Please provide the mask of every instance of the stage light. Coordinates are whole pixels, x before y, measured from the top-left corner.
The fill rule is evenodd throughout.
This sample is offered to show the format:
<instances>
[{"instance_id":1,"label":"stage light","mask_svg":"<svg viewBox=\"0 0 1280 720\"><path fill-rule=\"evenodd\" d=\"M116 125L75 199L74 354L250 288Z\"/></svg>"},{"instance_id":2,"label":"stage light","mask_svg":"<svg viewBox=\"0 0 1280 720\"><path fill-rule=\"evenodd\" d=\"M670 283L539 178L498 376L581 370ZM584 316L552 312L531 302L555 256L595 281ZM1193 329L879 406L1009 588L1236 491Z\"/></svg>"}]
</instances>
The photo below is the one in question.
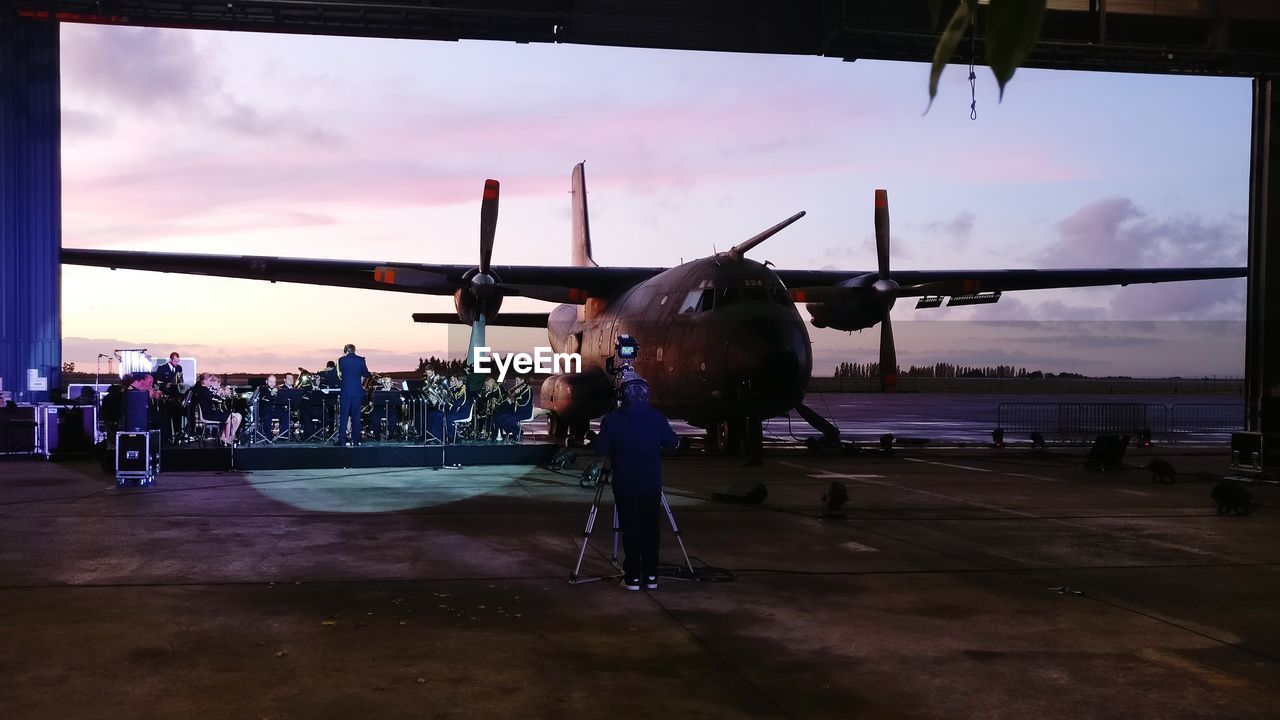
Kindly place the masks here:
<instances>
[{"instance_id":1,"label":"stage light","mask_svg":"<svg viewBox=\"0 0 1280 720\"><path fill-rule=\"evenodd\" d=\"M1152 434L1150 429L1145 427L1140 430L1138 435L1140 444L1143 447L1151 447Z\"/></svg>"},{"instance_id":2,"label":"stage light","mask_svg":"<svg viewBox=\"0 0 1280 720\"><path fill-rule=\"evenodd\" d=\"M891 451L895 438L892 433L887 433L880 436L879 443L882 450L887 451Z\"/></svg>"},{"instance_id":3,"label":"stage light","mask_svg":"<svg viewBox=\"0 0 1280 720\"><path fill-rule=\"evenodd\" d=\"M842 483L833 480L822 498L823 502L822 519L846 518L847 514L844 509L848 499L847 487Z\"/></svg>"},{"instance_id":4,"label":"stage light","mask_svg":"<svg viewBox=\"0 0 1280 720\"><path fill-rule=\"evenodd\" d=\"M574 465L577 456L575 451L567 449L562 449L547 463L547 468L551 470L562 470L564 467Z\"/></svg>"},{"instance_id":5,"label":"stage light","mask_svg":"<svg viewBox=\"0 0 1280 720\"><path fill-rule=\"evenodd\" d=\"M997 428L991 432L993 446L997 448L1004 448L1004 432L1002 428Z\"/></svg>"},{"instance_id":6,"label":"stage light","mask_svg":"<svg viewBox=\"0 0 1280 720\"><path fill-rule=\"evenodd\" d=\"M1045 440L1042 434L1038 432L1031 432L1030 437L1033 450L1044 450L1046 446Z\"/></svg>"}]
</instances>

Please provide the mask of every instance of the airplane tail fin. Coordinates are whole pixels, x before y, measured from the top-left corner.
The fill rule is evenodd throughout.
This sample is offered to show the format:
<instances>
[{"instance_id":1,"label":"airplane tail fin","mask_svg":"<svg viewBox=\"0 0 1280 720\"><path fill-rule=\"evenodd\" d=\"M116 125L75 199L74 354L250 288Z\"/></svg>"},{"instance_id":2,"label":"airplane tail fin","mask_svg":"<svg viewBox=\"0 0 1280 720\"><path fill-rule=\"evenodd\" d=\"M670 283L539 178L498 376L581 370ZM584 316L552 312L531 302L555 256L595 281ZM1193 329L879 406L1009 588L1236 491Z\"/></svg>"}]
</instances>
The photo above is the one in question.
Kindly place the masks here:
<instances>
[{"instance_id":1,"label":"airplane tail fin","mask_svg":"<svg viewBox=\"0 0 1280 720\"><path fill-rule=\"evenodd\" d=\"M580 267L593 267L597 265L592 258L587 203L584 174L584 163L579 163L573 169L571 181L572 207L572 247L572 265Z\"/></svg>"}]
</instances>

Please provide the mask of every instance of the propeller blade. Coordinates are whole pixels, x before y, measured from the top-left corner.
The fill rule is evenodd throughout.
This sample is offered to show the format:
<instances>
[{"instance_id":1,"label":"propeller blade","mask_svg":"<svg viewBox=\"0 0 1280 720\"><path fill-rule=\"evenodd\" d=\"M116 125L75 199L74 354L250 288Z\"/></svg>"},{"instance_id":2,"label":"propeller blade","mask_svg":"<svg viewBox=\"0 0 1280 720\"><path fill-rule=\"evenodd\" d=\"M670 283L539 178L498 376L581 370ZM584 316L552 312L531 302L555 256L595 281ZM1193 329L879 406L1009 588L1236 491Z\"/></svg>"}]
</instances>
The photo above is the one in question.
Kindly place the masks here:
<instances>
[{"instance_id":1,"label":"propeller blade","mask_svg":"<svg viewBox=\"0 0 1280 720\"><path fill-rule=\"evenodd\" d=\"M881 381L881 392L896 393L898 379L896 353L889 311L886 309L881 325L879 366Z\"/></svg>"},{"instance_id":2,"label":"propeller blade","mask_svg":"<svg viewBox=\"0 0 1280 720\"><path fill-rule=\"evenodd\" d=\"M887 201L887 191L883 189L876 189L875 194L875 209L874 218L879 279L887 279L890 271L890 244L889 215Z\"/></svg>"},{"instance_id":3,"label":"propeller blade","mask_svg":"<svg viewBox=\"0 0 1280 720\"><path fill-rule=\"evenodd\" d=\"M499 182L488 178L485 182L481 212L480 258L479 274L488 276L489 274L498 213Z\"/></svg>"}]
</instances>

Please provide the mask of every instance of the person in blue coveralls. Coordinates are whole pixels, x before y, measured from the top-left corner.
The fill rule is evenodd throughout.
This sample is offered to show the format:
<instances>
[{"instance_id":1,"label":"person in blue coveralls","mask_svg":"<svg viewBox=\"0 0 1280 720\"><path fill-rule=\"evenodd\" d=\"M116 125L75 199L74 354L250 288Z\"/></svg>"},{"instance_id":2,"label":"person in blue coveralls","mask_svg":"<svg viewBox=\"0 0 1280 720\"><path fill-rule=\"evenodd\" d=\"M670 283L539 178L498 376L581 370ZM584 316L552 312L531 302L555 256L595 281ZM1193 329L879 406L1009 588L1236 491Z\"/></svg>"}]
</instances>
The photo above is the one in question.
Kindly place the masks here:
<instances>
[{"instance_id":1,"label":"person in blue coveralls","mask_svg":"<svg viewBox=\"0 0 1280 720\"><path fill-rule=\"evenodd\" d=\"M595 454L611 463L614 499L623 538L624 556L622 586L629 590L639 590L642 584L649 589L657 589L661 492L661 452L677 448L678 439L666 417L649 405L649 386L643 378L628 369L621 378L619 408L605 415L594 443Z\"/></svg>"}]
</instances>

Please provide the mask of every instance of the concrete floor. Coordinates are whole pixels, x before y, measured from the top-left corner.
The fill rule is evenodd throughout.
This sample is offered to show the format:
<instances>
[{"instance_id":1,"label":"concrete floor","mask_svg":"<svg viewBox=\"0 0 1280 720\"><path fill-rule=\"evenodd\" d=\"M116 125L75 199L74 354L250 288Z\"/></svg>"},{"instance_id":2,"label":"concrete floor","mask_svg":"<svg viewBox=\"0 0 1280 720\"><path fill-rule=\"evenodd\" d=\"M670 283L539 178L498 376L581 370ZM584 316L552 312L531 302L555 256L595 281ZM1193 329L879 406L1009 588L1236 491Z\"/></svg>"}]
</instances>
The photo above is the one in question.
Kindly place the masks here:
<instances>
[{"instance_id":1,"label":"concrete floor","mask_svg":"<svg viewBox=\"0 0 1280 720\"><path fill-rule=\"evenodd\" d=\"M738 718L1280 718L1280 487L1250 486L1263 507L1251 518L1217 517L1208 498L1212 475L1226 472L1222 451L1129 451L1134 466L1159 453L1183 473L1177 485L1152 485L1143 470L1098 475L1080 468L1083 452L1055 449L1045 456L1011 448L820 458L773 449L762 468L701 456L674 458L666 464L668 495L692 556L737 574L732 583L665 580L655 592L627 592L610 583L568 584L592 493L570 478L535 469L288 471L224 474L161 474L155 487L122 489L93 465L0 460L0 716L7 718ZM706 501L741 476L766 480L770 496L763 506L741 507ZM822 493L833 479L847 484L851 497L848 520L817 520ZM601 519L583 573L607 573L608 527ZM681 558L673 537L664 535L664 560Z\"/></svg>"}]
</instances>

